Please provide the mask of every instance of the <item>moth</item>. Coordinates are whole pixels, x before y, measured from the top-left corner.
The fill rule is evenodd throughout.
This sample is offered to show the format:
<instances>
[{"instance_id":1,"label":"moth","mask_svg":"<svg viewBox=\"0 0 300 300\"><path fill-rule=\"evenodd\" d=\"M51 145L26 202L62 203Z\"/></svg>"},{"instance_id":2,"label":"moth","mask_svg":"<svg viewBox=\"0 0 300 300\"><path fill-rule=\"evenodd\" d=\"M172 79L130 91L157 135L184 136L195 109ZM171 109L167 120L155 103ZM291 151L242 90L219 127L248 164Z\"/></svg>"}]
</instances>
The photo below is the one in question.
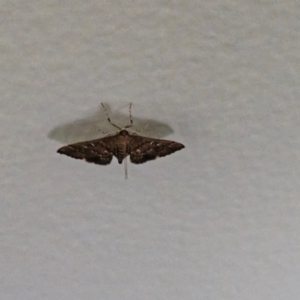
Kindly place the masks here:
<instances>
[{"instance_id":1,"label":"moth","mask_svg":"<svg viewBox=\"0 0 300 300\"><path fill-rule=\"evenodd\" d=\"M91 163L102 165L107 165L111 163L113 156L117 158L119 164L121 164L125 158L125 177L127 180L127 156L129 156L132 163L137 164L141 164L173 153L184 148L183 144L173 141L153 138L141 136L136 133L126 130L133 126L133 122L131 112L131 108L132 104L129 105L129 110L130 124L123 127L118 126L112 122L103 103L101 103L104 109L108 121L112 126L117 127L119 131L113 134L98 139L71 144L58 149L57 152L77 159L81 159Z\"/></svg>"}]
</instances>

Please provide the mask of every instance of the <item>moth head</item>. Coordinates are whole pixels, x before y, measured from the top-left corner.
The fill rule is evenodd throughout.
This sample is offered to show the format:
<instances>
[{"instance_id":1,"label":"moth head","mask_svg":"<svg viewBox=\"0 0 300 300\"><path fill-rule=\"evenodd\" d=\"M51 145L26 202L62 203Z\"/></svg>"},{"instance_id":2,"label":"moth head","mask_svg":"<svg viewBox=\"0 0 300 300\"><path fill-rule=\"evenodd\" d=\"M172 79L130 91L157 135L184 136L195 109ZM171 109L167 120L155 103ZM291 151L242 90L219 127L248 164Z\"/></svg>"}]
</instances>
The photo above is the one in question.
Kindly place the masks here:
<instances>
[{"instance_id":1,"label":"moth head","mask_svg":"<svg viewBox=\"0 0 300 300\"><path fill-rule=\"evenodd\" d=\"M125 136L129 135L128 131L125 129L121 129L123 130L120 130L119 134L123 136Z\"/></svg>"}]
</instances>

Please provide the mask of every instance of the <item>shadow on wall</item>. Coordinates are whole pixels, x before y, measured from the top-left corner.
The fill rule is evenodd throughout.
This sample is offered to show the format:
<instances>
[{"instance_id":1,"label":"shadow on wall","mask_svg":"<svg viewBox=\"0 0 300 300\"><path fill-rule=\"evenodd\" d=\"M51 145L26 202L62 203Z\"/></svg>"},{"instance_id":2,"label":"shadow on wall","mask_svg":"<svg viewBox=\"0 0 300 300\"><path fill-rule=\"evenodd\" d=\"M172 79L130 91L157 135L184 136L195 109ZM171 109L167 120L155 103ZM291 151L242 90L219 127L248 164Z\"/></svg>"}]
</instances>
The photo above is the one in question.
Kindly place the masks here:
<instances>
[{"instance_id":1,"label":"shadow on wall","mask_svg":"<svg viewBox=\"0 0 300 300\"><path fill-rule=\"evenodd\" d=\"M64 144L68 144L100 138L104 135L101 131L109 133L113 133L118 131L116 128L109 124L104 110L102 106L100 106L96 113L81 119L70 122L57 126L48 133L48 138L58 141ZM149 119L145 119L135 118L134 113L134 105L133 107L132 115L133 121L133 127L129 128L129 131L142 130L137 134L149 137L158 138L162 138L174 132L171 127L164 123ZM109 116L112 122L118 126L123 127L130 124L129 111L127 115L119 113L112 113L109 105L105 104Z\"/></svg>"}]
</instances>

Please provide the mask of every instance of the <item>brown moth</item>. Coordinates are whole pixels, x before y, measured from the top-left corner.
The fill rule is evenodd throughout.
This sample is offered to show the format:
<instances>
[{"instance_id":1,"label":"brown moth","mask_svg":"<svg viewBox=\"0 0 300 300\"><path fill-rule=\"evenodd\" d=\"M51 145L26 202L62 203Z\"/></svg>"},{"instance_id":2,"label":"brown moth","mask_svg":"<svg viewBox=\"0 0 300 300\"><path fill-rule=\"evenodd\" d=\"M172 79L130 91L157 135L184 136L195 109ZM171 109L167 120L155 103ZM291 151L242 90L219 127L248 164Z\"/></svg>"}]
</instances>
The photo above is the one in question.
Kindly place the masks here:
<instances>
[{"instance_id":1,"label":"brown moth","mask_svg":"<svg viewBox=\"0 0 300 300\"><path fill-rule=\"evenodd\" d=\"M138 135L125 130L133 126L133 122L131 114L131 103L129 107L130 124L122 128L111 122L106 109L103 103L101 103L105 111L109 123L120 130L117 133L97 139L68 145L57 150L57 152L78 159L82 159L89 162L101 165L106 165L111 163L113 156L115 156L120 164L121 164L125 158L125 176L127 179L126 157L129 156L132 163L139 164L161 157L171 154L179 150L185 148L183 144L174 141L159 139L155 139Z\"/></svg>"}]
</instances>

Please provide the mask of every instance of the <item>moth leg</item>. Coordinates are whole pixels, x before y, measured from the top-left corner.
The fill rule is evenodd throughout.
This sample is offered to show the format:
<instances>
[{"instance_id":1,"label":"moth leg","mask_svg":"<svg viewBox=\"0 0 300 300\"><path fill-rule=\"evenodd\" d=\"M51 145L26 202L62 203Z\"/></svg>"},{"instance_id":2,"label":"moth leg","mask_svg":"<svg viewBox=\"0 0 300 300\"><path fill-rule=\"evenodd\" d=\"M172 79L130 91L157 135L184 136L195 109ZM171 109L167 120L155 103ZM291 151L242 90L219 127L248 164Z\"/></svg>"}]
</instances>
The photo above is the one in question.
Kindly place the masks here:
<instances>
[{"instance_id":1,"label":"moth leg","mask_svg":"<svg viewBox=\"0 0 300 300\"><path fill-rule=\"evenodd\" d=\"M133 126L133 122L131 110L132 104L131 102L129 105L129 110L130 124L124 127L125 128L129 128Z\"/></svg>"},{"instance_id":2,"label":"moth leg","mask_svg":"<svg viewBox=\"0 0 300 300\"><path fill-rule=\"evenodd\" d=\"M111 122L111 120L109 116L106 108L102 102L101 104L104 109L108 122L113 126L119 129L120 131L122 128Z\"/></svg>"},{"instance_id":3,"label":"moth leg","mask_svg":"<svg viewBox=\"0 0 300 300\"><path fill-rule=\"evenodd\" d=\"M100 129L99 129L96 131L100 132L105 136L109 135L110 133L108 131L104 131Z\"/></svg>"},{"instance_id":4,"label":"moth leg","mask_svg":"<svg viewBox=\"0 0 300 300\"><path fill-rule=\"evenodd\" d=\"M144 128L138 129L134 129L136 130L131 129L128 131L134 134L138 134L142 132L148 128L149 124L148 122L145 126L142 127Z\"/></svg>"},{"instance_id":5,"label":"moth leg","mask_svg":"<svg viewBox=\"0 0 300 300\"><path fill-rule=\"evenodd\" d=\"M125 177L125 179L128 179L128 168L127 161L127 157L125 157L124 162Z\"/></svg>"},{"instance_id":6,"label":"moth leg","mask_svg":"<svg viewBox=\"0 0 300 300\"><path fill-rule=\"evenodd\" d=\"M93 125L93 128L98 132L100 132L105 135L110 134L106 131L104 131L97 127L98 126Z\"/></svg>"},{"instance_id":7,"label":"moth leg","mask_svg":"<svg viewBox=\"0 0 300 300\"><path fill-rule=\"evenodd\" d=\"M136 133L138 133L142 132L148 128L149 124L148 122L143 128L135 130Z\"/></svg>"}]
</instances>

